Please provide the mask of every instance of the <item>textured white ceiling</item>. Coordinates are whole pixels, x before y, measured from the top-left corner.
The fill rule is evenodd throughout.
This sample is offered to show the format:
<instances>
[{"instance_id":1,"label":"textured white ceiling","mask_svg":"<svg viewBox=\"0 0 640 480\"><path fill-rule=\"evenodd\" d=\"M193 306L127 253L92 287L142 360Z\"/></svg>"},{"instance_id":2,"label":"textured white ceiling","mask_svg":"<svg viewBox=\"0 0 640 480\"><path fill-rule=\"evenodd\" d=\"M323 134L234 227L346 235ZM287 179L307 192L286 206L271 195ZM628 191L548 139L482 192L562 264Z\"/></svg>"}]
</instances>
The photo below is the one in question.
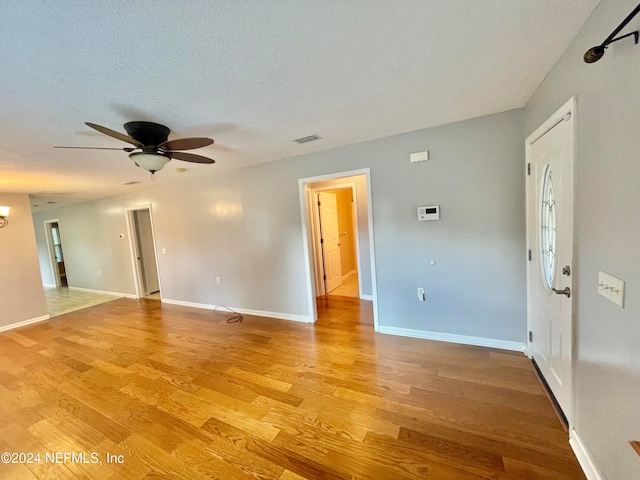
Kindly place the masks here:
<instances>
[{"instance_id":1,"label":"textured white ceiling","mask_svg":"<svg viewBox=\"0 0 640 480\"><path fill-rule=\"evenodd\" d=\"M123 132L122 123L133 120L150 120L172 128L170 137L211 136L217 143L194 152L217 159L211 166L173 161L154 177L157 184L273 160L489 114L523 106L595 7L599 0L215 0L74 1L1 0L0 15L0 192L47 193L35 200L41 202L60 192L60 204L111 195L150 185L150 174L134 166L123 151L53 150L52 145L119 147L126 145L83 126L86 120ZM291 140L314 133L323 139L300 146ZM127 181L140 181L140 185L122 186ZM188 168L186 173L176 173L178 167Z\"/></svg>"}]
</instances>

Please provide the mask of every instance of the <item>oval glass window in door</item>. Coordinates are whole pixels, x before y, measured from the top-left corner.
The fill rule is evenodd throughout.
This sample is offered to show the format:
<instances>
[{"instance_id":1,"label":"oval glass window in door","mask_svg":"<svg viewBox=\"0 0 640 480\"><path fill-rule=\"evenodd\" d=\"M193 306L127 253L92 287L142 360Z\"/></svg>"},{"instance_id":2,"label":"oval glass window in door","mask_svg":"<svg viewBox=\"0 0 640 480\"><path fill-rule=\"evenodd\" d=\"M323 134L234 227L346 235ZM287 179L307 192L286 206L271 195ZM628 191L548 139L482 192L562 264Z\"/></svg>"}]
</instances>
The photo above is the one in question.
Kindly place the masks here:
<instances>
[{"instance_id":1,"label":"oval glass window in door","mask_svg":"<svg viewBox=\"0 0 640 480\"><path fill-rule=\"evenodd\" d=\"M551 289L553 284L556 267L556 207L551 168L548 164L544 170L542 179L540 219L540 258L541 262L543 283L547 289Z\"/></svg>"}]
</instances>

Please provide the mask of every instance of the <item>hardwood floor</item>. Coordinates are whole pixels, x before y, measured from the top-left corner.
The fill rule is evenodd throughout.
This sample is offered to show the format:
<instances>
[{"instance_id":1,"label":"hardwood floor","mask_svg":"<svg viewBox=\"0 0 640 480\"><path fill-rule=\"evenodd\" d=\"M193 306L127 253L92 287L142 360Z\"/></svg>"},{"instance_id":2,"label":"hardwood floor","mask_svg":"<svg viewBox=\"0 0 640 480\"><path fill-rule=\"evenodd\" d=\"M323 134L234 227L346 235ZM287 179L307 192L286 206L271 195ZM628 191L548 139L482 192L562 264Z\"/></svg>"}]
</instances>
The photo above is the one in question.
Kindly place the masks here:
<instances>
[{"instance_id":1,"label":"hardwood floor","mask_svg":"<svg viewBox=\"0 0 640 480\"><path fill-rule=\"evenodd\" d=\"M360 296L359 292L358 277L357 273L351 275L342 281L342 284L327 294L333 296L341 296L354 297L359 298Z\"/></svg>"},{"instance_id":2,"label":"hardwood floor","mask_svg":"<svg viewBox=\"0 0 640 480\"><path fill-rule=\"evenodd\" d=\"M54 478L111 479L206 478L237 479L439 479L443 480L502 479L584 479L567 439L526 358L520 353L374 334L370 302L344 297L324 297L318 304L320 320L314 325L245 316L244 323L228 324L224 313L167 305L157 301L122 299L61 316L43 323L0 334L0 452L39 452L40 463L0 465L0 479Z\"/></svg>"}]
</instances>

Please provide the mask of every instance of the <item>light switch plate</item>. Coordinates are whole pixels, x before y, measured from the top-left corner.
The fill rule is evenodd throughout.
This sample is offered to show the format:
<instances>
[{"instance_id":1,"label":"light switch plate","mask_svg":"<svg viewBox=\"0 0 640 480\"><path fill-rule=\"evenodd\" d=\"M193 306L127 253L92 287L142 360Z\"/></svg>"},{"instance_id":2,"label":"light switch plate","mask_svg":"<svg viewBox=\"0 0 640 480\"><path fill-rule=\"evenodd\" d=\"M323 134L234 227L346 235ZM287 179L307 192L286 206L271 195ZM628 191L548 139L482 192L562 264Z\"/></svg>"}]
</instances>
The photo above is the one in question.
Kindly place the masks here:
<instances>
[{"instance_id":1,"label":"light switch plate","mask_svg":"<svg viewBox=\"0 0 640 480\"><path fill-rule=\"evenodd\" d=\"M604 272L600 271L598 278L598 293L609 300L624 309L624 297L625 283L624 281Z\"/></svg>"}]
</instances>

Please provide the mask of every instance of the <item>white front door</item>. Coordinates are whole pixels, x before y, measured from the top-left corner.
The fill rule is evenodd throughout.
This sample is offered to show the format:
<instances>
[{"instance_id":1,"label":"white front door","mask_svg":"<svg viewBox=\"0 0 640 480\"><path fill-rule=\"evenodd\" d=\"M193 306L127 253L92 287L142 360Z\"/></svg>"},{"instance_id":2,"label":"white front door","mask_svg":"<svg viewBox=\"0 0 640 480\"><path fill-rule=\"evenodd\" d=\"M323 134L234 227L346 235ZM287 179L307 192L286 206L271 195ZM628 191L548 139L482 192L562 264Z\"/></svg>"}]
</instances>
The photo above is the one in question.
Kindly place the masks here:
<instances>
[{"instance_id":1,"label":"white front door","mask_svg":"<svg viewBox=\"0 0 640 480\"><path fill-rule=\"evenodd\" d=\"M528 322L530 334L528 350L540 370L567 419L571 423L572 405L572 342L573 264L573 190L575 102L573 98L526 140L527 173L527 240L529 255L527 273L528 295Z\"/></svg>"},{"instance_id":2,"label":"white front door","mask_svg":"<svg viewBox=\"0 0 640 480\"><path fill-rule=\"evenodd\" d=\"M320 205L320 220L323 256L326 293L330 292L342 284L342 280L339 233L337 205L337 194L322 192L318 194Z\"/></svg>"}]
</instances>

